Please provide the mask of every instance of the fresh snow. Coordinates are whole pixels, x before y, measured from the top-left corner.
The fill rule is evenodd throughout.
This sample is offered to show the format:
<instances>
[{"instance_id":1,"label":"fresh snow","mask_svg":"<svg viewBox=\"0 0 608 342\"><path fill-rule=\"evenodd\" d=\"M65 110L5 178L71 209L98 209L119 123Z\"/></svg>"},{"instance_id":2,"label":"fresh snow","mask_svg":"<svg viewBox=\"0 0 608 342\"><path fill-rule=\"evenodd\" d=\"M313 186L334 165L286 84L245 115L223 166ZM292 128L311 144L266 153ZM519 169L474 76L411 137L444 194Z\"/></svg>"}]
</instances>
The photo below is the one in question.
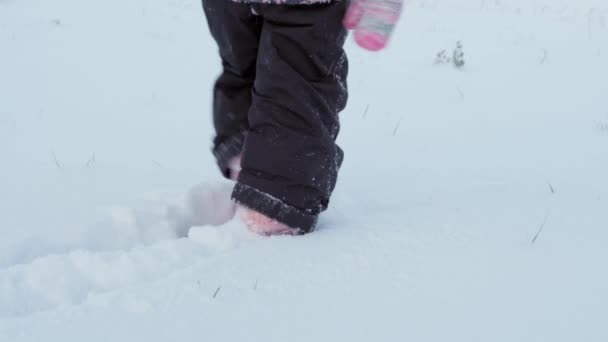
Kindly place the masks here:
<instances>
[{"instance_id":1,"label":"fresh snow","mask_svg":"<svg viewBox=\"0 0 608 342\"><path fill-rule=\"evenodd\" d=\"M221 179L209 150L212 128L210 120L211 85L221 66L198 2L189 0L144 1L0 0L0 341L494 341L608 341L608 247L608 4L603 0L410 0L389 50L371 55L348 42L351 65L349 106L342 115L343 125L339 142L347 154L331 208L322 218L317 232L306 236L261 238L250 233L236 220L229 220L233 209L227 200L232 184ZM461 41L466 66L459 69L451 63L436 63L442 49L448 58Z\"/></svg>"}]
</instances>

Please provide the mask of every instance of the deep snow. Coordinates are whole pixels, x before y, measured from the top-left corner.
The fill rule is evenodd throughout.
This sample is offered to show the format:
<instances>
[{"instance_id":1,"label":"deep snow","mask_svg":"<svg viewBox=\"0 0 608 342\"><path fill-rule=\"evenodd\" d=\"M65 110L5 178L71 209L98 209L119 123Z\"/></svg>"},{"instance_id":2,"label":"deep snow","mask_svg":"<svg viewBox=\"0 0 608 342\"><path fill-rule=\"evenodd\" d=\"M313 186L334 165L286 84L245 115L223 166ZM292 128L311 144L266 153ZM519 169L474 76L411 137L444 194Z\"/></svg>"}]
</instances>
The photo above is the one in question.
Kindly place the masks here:
<instances>
[{"instance_id":1,"label":"deep snow","mask_svg":"<svg viewBox=\"0 0 608 342\"><path fill-rule=\"evenodd\" d=\"M257 238L234 221L218 227L200 226L201 202L224 206L226 202L206 199L210 187L223 199L232 185L221 180L209 152L211 84L220 66L198 2L189 0L83 2L74 0L0 0L0 341L167 341L258 341L403 340L424 341L608 341L608 276L604 270L608 254L608 62L608 6L603 0L459 0L411 1L389 49L377 55L364 52L349 42L351 95L339 140L347 155L334 199L317 232L303 237ZM438 51L450 53L461 40L467 65L462 69L435 63Z\"/></svg>"}]
</instances>

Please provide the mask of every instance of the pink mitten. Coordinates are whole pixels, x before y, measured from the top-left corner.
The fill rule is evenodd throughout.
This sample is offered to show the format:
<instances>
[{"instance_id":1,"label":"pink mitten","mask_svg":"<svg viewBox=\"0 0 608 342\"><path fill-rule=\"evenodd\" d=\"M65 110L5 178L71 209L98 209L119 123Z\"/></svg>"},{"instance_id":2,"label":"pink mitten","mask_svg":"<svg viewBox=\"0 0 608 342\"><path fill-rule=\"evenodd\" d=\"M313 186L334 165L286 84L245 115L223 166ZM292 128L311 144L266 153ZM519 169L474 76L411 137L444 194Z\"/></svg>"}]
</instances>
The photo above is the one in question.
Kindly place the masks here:
<instances>
[{"instance_id":1,"label":"pink mitten","mask_svg":"<svg viewBox=\"0 0 608 342\"><path fill-rule=\"evenodd\" d=\"M344 19L344 24L347 29L354 30L355 41L362 47L371 51L378 51L385 48L391 35L400 16L402 8L402 0L351 0L351 4Z\"/></svg>"}]
</instances>

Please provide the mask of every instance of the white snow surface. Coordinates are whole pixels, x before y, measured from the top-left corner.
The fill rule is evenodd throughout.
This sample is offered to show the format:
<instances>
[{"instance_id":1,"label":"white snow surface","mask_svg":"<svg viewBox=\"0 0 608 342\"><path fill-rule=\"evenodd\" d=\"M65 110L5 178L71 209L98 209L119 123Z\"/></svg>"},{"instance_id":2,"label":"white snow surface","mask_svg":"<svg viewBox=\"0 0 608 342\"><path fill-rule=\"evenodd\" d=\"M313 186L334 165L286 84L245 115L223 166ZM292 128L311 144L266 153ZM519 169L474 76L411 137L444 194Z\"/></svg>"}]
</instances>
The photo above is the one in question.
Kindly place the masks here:
<instances>
[{"instance_id":1,"label":"white snow surface","mask_svg":"<svg viewBox=\"0 0 608 342\"><path fill-rule=\"evenodd\" d=\"M343 125L339 142L347 154L330 210L321 219L318 231L307 236L261 238L250 233L234 218L227 198L232 185L221 179L211 155L211 86L221 67L215 45L208 33L199 2L190 0L126 1L0 0L0 341L608 341L608 25L608 3L603 0L410 0L389 50L374 55L347 43L351 64L349 107L341 115ZM449 57L458 40L463 44L465 68L435 63L437 53L445 49Z\"/></svg>"}]
</instances>

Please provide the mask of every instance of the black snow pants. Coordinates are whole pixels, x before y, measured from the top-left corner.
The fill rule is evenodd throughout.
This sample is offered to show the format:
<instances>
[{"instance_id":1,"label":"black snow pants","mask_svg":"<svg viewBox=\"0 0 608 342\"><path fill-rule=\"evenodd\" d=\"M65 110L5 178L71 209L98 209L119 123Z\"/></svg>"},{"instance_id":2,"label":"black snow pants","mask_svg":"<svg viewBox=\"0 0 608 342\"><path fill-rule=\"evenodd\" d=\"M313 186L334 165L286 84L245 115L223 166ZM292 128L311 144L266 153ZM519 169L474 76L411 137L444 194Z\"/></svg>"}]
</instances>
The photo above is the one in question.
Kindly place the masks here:
<instances>
[{"instance_id":1,"label":"black snow pants","mask_svg":"<svg viewBox=\"0 0 608 342\"><path fill-rule=\"evenodd\" d=\"M338 114L346 106L348 62L343 47L347 33L341 24L349 1L335 1L330 3L306 5L282 5L237 3L229 0L202 0L210 30L219 47L223 71L215 83L213 113L216 134L213 152L224 175L229 177L228 161L238 155L242 156L242 170L232 195L233 200L304 233L314 229L320 213L327 208L343 158L343 152L335 143L339 130Z\"/></svg>"}]
</instances>

